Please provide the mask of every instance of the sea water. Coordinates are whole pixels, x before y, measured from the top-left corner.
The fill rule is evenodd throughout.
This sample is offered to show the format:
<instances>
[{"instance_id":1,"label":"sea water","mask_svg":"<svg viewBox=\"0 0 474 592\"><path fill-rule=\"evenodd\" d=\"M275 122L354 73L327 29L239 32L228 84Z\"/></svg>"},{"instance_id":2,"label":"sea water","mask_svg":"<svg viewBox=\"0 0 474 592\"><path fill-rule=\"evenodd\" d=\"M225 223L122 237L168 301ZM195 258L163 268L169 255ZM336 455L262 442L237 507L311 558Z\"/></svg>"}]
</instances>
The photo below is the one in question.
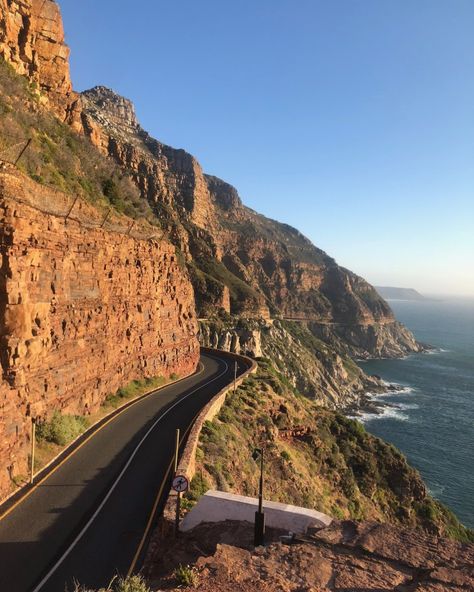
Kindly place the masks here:
<instances>
[{"instance_id":1,"label":"sea water","mask_svg":"<svg viewBox=\"0 0 474 592\"><path fill-rule=\"evenodd\" d=\"M431 353L411 355L403 359L374 360L359 363L367 373L378 375L390 383L396 383L404 387L402 391L383 395L383 401L390 404L380 416L365 414L362 419L368 431L394 444L406 455L410 463L419 470L432 495L450 507L465 525L474 528L474 299L449 299L414 301L388 301L397 318L411 330L419 341L429 344L435 348Z\"/></svg>"}]
</instances>

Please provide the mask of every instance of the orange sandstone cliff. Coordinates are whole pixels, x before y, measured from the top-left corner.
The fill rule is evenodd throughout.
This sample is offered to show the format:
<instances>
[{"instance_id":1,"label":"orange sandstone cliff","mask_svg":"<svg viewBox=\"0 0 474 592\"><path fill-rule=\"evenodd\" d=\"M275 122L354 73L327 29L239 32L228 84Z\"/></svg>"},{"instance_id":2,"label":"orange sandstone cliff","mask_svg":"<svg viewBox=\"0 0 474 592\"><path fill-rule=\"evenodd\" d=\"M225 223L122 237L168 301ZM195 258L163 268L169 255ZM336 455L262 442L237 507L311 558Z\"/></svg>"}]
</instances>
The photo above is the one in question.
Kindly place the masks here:
<instances>
[{"instance_id":1,"label":"orange sandstone cliff","mask_svg":"<svg viewBox=\"0 0 474 592\"><path fill-rule=\"evenodd\" d=\"M187 275L178 262L174 247L168 242L154 238L126 236L127 224L121 232L99 227L104 216L86 203L78 204L68 220L63 216L43 212L46 204L54 204L53 210L67 212L73 201L70 197L40 186L12 169L3 167L0 171L0 245L2 260L0 279L0 336L2 375L0 386L0 497L9 491L12 477L26 472L31 416L46 417L53 409L66 413L88 414L97 410L107 396L133 380L175 373L183 375L194 371L199 357L193 290Z\"/></svg>"},{"instance_id":2,"label":"orange sandstone cliff","mask_svg":"<svg viewBox=\"0 0 474 592\"><path fill-rule=\"evenodd\" d=\"M18 73L26 75L40 90L43 99L62 120L70 119L77 97L72 88L69 66L69 48L65 43L63 25L59 7L54 0L0 0L0 55L13 66Z\"/></svg>"}]
</instances>

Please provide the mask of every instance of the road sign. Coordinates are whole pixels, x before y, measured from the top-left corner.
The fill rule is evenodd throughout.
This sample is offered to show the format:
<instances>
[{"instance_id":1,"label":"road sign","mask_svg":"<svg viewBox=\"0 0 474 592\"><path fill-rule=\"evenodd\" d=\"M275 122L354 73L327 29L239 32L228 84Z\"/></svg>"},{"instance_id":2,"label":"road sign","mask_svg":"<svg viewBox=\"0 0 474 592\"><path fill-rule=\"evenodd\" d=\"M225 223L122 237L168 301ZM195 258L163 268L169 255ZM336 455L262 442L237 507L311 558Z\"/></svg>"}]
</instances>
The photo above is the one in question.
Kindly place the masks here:
<instances>
[{"instance_id":1,"label":"road sign","mask_svg":"<svg viewBox=\"0 0 474 592\"><path fill-rule=\"evenodd\" d=\"M178 475L173 479L172 488L179 493L182 493L188 490L189 486L189 484L188 480L185 476L179 475Z\"/></svg>"}]
</instances>

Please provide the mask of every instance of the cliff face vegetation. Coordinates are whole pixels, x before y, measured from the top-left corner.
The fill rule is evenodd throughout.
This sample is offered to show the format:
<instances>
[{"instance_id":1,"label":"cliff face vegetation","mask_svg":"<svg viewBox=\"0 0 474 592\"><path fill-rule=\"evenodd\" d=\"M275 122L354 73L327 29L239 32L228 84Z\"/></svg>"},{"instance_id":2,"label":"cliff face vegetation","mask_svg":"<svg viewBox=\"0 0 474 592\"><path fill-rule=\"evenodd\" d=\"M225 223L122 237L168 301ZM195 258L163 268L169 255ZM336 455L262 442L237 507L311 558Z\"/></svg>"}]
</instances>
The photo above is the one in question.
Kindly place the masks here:
<instances>
[{"instance_id":1,"label":"cliff face vegetation","mask_svg":"<svg viewBox=\"0 0 474 592\"><path fill-rule=\"evenodd\" d=\"M266 357L294 388L319 404L334 409L349 410L367 405L367 392L382 392L386 389L380 379L366 375L351 358L317 337L312 333L305 322L285 320L247 319L233 317L222 314L207 321L200 321L200 340L203 345L253 357Z\"/></svg>"},{"instance_id":2,"label":"cliff face vegetation","mask_svg":"<svg viewBox=\"0 0 474 592\"><path fill-rule=\"evenodd\" d=\"M235 394L229 393L225 404L216 418L206 424L202 432L198 452L197 472L192 484L190 498L196 497L210 487L254 497L258 492L258 469L251 457L253 449L262 445L265 449L265 499L312 508L338 518L381 521L423 529L433 534L449 536L463 540L472 540L473 533L464 528L450 511L430 496L418 472L409 465L403 455L391 445L367 433L361 424L332 411L322 408L296 391L280 373L265 359L259 359L259 373L248 378Z\"/></svg>"}]
</instances>

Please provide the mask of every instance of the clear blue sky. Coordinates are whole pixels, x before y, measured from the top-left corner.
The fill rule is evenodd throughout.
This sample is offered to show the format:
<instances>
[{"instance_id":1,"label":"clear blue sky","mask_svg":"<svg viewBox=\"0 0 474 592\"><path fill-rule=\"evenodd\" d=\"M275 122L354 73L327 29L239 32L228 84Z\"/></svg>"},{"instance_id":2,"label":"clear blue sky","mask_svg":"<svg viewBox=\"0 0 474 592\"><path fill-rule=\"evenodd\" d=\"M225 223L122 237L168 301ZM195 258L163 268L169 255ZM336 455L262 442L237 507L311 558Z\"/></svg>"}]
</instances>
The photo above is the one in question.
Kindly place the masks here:
<instances>
[{"instance_id":1,"label":"clear blue sky","mask_svg":"<svg viewBox=\"0 0 474 592\"><path fill-rule=\"evenodd\" d=\"M413 287L426 292L474 294L474 0L155 0L59 0L64 16L67 40L71 47L73 83L78 91L101 83L132 99L143 127L165 143L188 150L198 158L206 172L219 176L237 187L245 203L264 214L294 225L341 263L375 283Z\"/></svg>"}]
</instances>

